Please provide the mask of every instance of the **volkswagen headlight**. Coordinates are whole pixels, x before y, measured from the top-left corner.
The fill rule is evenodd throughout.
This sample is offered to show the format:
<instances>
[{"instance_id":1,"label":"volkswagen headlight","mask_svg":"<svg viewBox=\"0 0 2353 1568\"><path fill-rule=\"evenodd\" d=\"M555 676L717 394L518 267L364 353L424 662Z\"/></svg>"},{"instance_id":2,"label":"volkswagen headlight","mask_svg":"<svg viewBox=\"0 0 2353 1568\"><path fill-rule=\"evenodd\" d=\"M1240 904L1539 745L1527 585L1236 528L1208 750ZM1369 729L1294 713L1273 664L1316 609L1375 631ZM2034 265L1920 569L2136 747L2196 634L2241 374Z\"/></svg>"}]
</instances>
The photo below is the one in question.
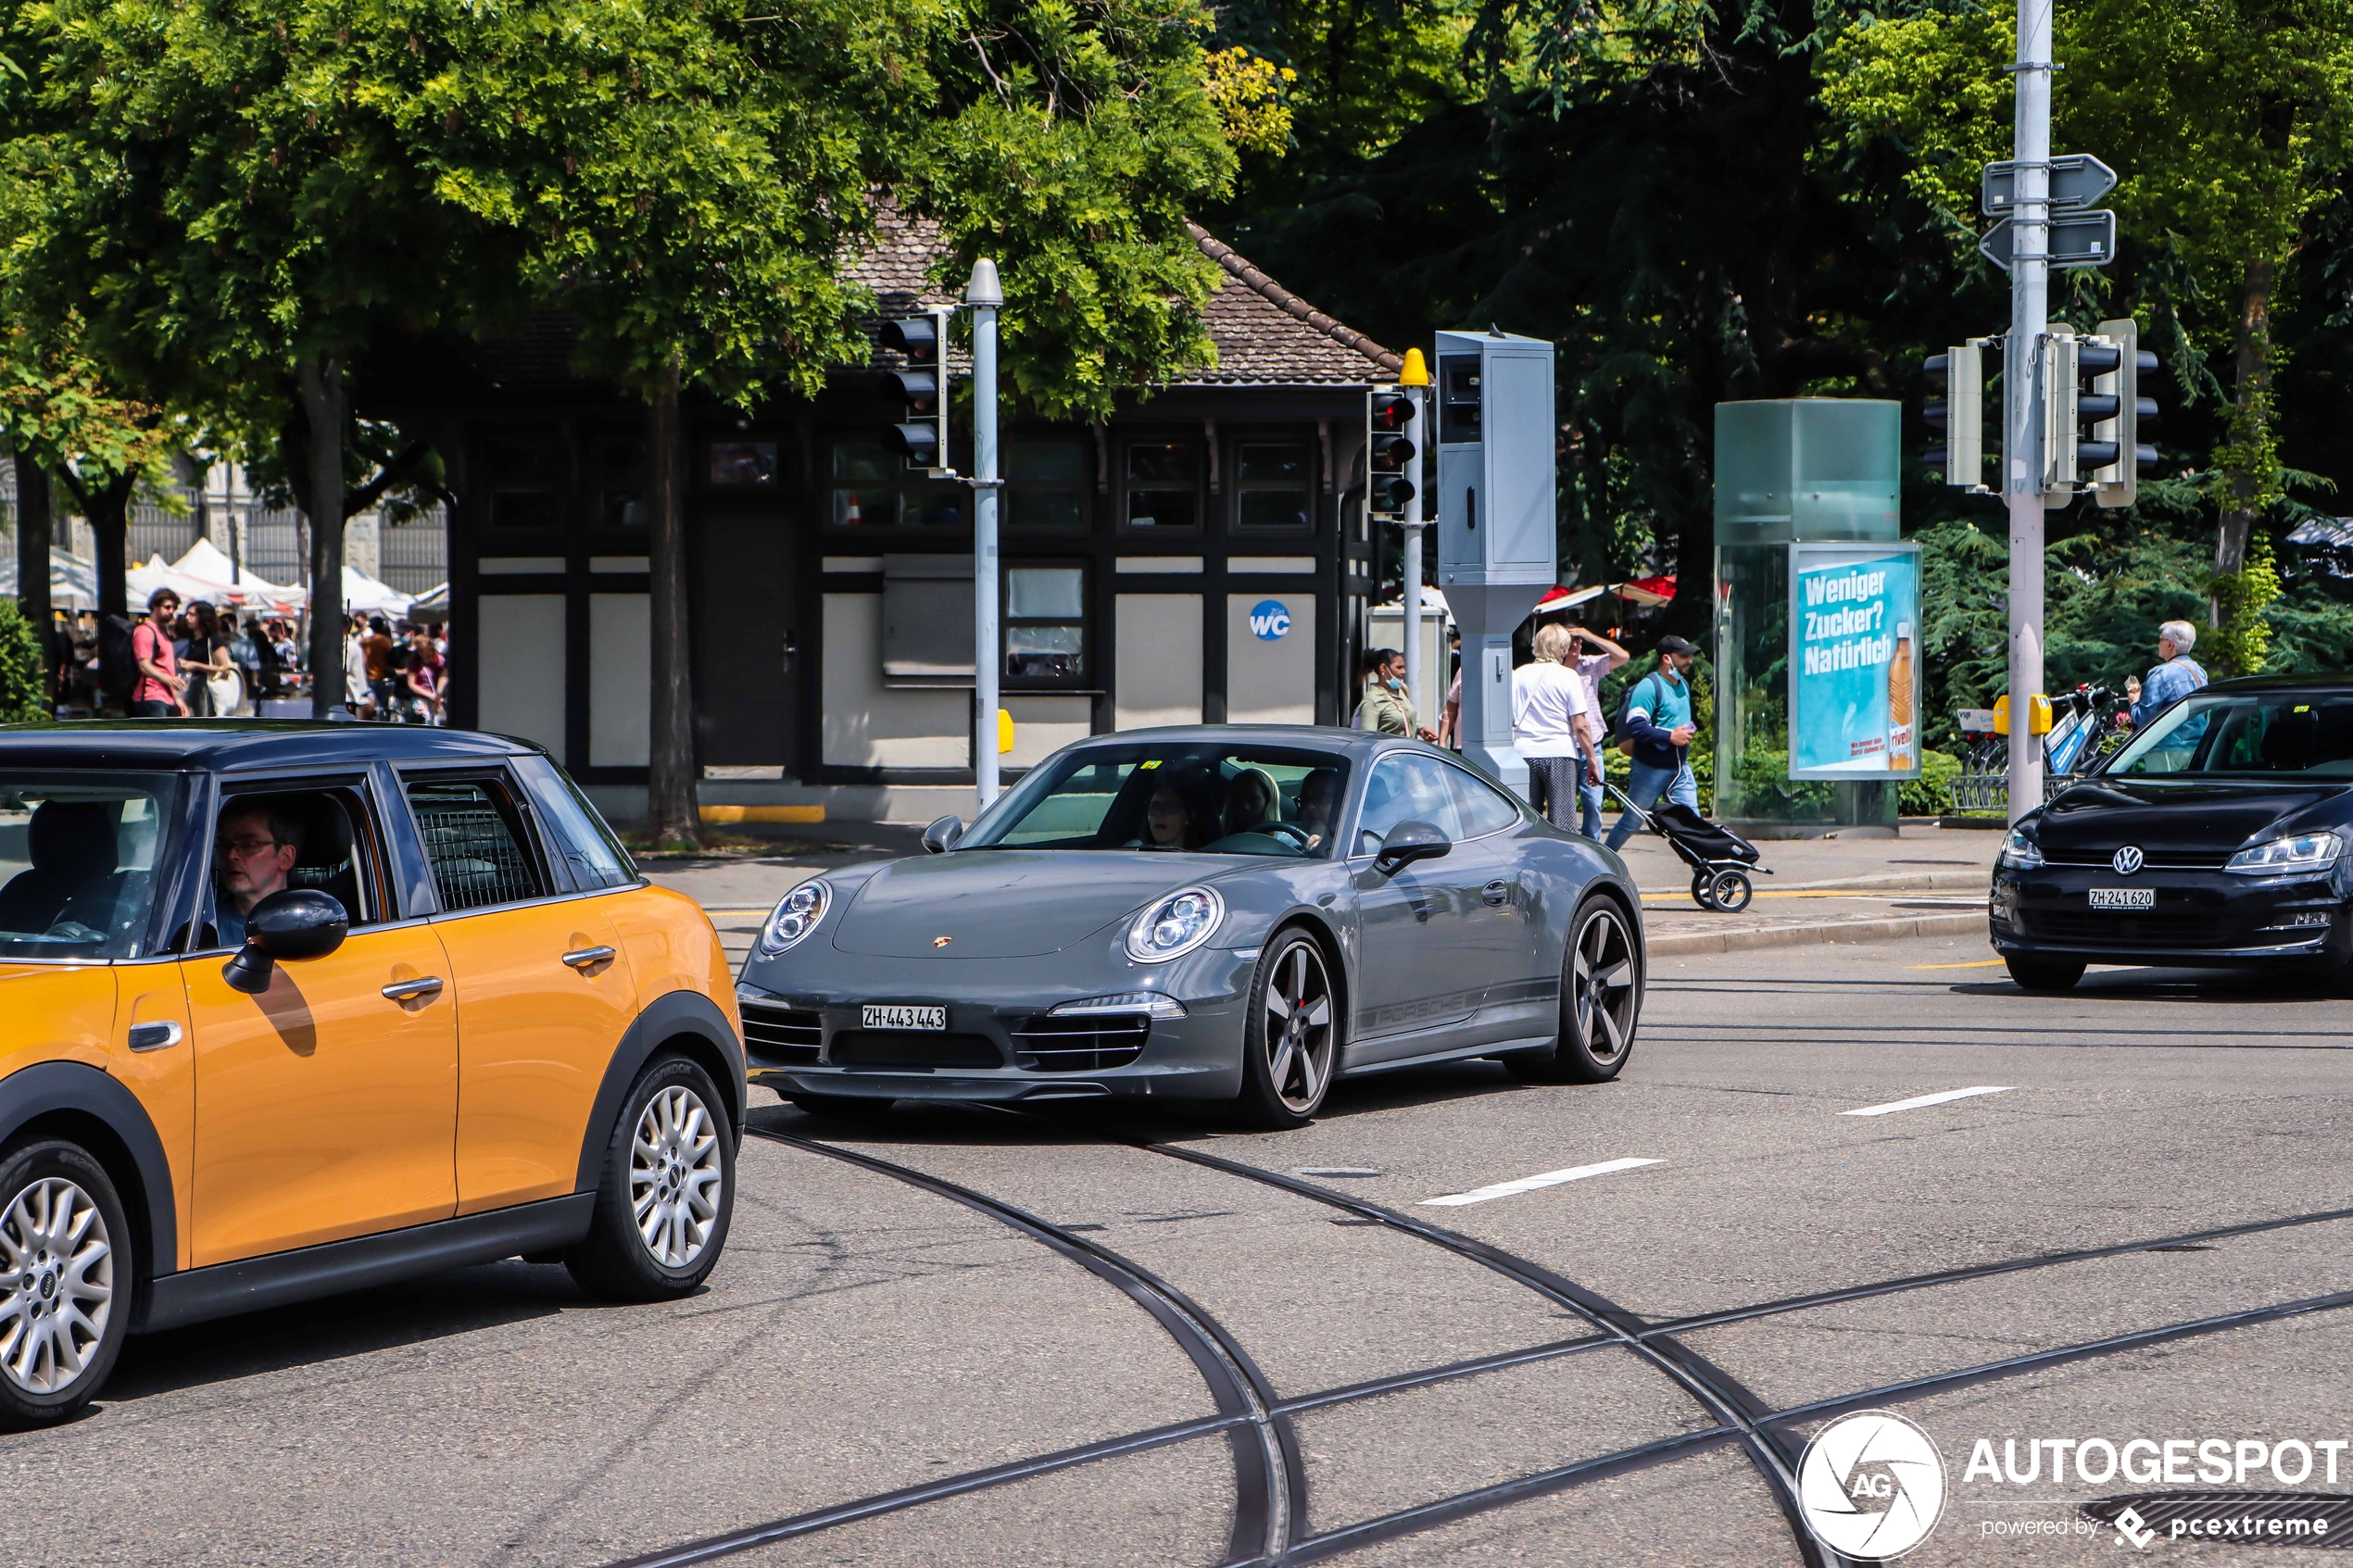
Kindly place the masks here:
<instances>
[{"instance_id":1,"label":"volkswagen headlight","mask_svg":"<svg viewBox=\"0 0 2353 1568\"><path fill-rule=\"evenodd\" d=\"M1224 909L1221 896L1207 887L1194 887L1176 892L1140 911L1129 927L1126 941L1126 953L1138 962L1151 963L1176 959L1205 943L1222 922Z\"/></svg>"},{"instance_id":2,"label":"volkswagen headlight","mask_svg":"<svg viewBox=\"0 0 2353 1568\"><path fill-rule=\"evenodd\" d=\"M830 900L830 889L821 881L811 881L792 889L780 901L763 927L758 944L760 952L766 956L778 956L805 938L822 920Z\"/></svg>"},{"instance_id":3,"label":"volkswagen headlight","mask_svg":"<svg viewBox=\"0 0 2353 1568\"><path fill-rule=\"evenodd\" d=\"M2007 869L2022 870L2041 867L2045 862L2039 847L2022 827L2013 827L2006 834L1998 863Z\"/></svg>"},{"instance_id":4,"label":"volkswagen headlight","mask_svg":"<svg viewBox=\"0 0 2353 1568\"><path fill-rule=\"evenodd\" d=\"M2318 872L2334 865L2342 852L2345 841L2334 833L2322 832L2277 838L2238 852L2223 867L2230 872L2262 875Z\"/></svg>"}]
</instances>

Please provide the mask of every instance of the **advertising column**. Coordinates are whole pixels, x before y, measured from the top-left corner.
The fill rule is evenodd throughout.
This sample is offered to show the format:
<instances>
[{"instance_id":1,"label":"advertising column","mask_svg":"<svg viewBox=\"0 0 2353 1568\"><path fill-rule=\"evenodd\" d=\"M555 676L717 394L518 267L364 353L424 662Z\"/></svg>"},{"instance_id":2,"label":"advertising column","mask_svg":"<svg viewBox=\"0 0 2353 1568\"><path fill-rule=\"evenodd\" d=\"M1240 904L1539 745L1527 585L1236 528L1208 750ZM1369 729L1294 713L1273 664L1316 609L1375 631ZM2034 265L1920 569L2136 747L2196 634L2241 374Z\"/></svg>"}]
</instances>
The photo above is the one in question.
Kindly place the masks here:
<instances>
[{"instance_id":1,"label":"advertising column","mask_svg":"<svg viewBox=\"0 0 2353 1568\"><path fill-rule=\"evenodd\" d=\"M1902 779L1920 776L1918 711L1919 546L1902 544L1796 544L1790 545L1789 692L1790 777L1796 780Z\"/></svg>"}]
</instances>

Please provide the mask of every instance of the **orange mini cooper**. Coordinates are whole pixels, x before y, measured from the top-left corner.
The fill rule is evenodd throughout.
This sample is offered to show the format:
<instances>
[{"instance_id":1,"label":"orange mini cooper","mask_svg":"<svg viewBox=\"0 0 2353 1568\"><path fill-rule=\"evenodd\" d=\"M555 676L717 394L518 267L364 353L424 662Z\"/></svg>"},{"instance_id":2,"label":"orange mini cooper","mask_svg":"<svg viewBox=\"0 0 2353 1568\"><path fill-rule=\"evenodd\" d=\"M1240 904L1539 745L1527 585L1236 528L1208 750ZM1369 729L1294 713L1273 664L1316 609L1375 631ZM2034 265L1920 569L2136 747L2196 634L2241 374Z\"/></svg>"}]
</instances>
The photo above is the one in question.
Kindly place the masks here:
<instances>
[{"instance_id":1,"label":"orange mini cooper","mask_svg":"<svg viewBox=\"0 0 2353 1568\"><path fill-rule=\"evenodd\" d=\"M697 904L645 882L593 809L546 755L502 738L419 727L210 722L75 725L0 730L0 1421L19 1426L57 1420L93 1398L127 1336L515 1255L565 1265L591 1291L640 1301L691 1292L714 1266L728 1232L746 1085L737 1007L721 943Z\"/></svg>"}]
</instances>

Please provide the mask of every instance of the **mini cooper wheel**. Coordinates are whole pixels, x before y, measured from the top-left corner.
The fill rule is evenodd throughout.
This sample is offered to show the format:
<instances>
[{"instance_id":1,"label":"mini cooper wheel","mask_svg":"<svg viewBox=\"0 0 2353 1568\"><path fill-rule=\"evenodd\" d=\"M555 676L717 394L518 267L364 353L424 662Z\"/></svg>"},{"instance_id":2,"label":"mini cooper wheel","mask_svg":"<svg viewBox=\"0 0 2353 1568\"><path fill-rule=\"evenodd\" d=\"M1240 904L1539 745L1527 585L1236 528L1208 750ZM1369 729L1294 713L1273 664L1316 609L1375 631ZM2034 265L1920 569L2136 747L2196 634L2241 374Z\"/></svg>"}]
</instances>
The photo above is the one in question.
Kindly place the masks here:
<instances>
[{"instance_id":1,"label":"mini cooper wheel","mask_svg":"<svg viewBox=\"0 0 2353 1568\"><path fill-rule=\"evenodd\" d=\"M720 1095L702 1068L681 1057L662 1057L643 1072L625 1100L609 1143L588 1236L565 1257L567 1267L585 1289L617 1299L645 1301L685 1296L697 1288L714 1266L724 1244L732 1211L736 1149Z\"/></svg>"},{"instance_id":2,"label":"mini cooper wheel","mask_svg":"<svg viewBox=\"0 0 2353 1568\"><path fill-rule=\"evenodd\" d=\"M1575 912L1563 960L1559 1035L1552 1052L1513 1053L1501 1059L1523 1081L1547 1083L1601 1083L1616 1077L1631 1054L1642 993L1642 965L1632 925L1622 907L1604 896L1589 897Z\"/></svg>"},{"instance_id":3,"label":"mini cooper wheel","mask_svg":"<svg viewBox=\"0 0 2353 1568\"><path fill-rule=\"evenodd\" d=\"M1251 989L1243 1033L1243 1087L1238 1102L1243 1116L1253 1124L1272 1129L1293 1129L1308 1124L1324 1100L1339 1060L1340 1032L1338 1006L1323 950L1311 935L1296 929L1277 935L1265 947Z\"/></svg>"},{"instance_id":4,"label":"mini cooper wheel","mask_svg":"<svg viewBox=\"0 0 2353 1568\"><path fill-rule=\"evenodd\" d=\"M2005 963L2013 981L2026 991L2040 993L2065 992L2073 988L2084 973L2086 966L2083 962L2036 959L2017 955L2005 955Z\"/></svg>"},{"instance_id":5,"label":"mini cooper wheel","mask_svg":"<svg viewBox=\"0 0 2353 1568\"><path fill-rule=\"evenodd\" d=\"M19 1429L58 1422L88 1402L110 1375L126 1334L135 1274L128 1221L110 1178L92 1155L72 1143L46 1138L21 1146L0 1160L0 1424Z\"/></svg>"}]
</instances>

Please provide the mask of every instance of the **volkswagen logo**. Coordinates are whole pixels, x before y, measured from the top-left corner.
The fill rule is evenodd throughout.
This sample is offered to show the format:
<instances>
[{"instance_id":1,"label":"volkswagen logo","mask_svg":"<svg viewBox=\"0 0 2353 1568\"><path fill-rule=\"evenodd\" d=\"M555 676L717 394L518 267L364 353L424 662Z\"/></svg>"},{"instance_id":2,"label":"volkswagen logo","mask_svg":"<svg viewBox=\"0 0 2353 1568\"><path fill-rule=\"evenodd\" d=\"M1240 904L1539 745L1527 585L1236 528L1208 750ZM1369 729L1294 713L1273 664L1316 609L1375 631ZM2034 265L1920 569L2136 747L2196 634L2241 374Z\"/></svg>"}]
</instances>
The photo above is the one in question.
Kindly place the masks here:
<instances>
[{"instance_id":1,"label":"volkswagen logo","mask_svg":"<svg viewBox=\"0 0 2353 1568\"><path fill-rule=\"evenodd\" d=\"M2140 847L2129 845L2118 849L2111 860L2112 869L2120 875L2132 875L2141 870L2145 862L2144 852Z\"/></svg>"}]
</instances>

